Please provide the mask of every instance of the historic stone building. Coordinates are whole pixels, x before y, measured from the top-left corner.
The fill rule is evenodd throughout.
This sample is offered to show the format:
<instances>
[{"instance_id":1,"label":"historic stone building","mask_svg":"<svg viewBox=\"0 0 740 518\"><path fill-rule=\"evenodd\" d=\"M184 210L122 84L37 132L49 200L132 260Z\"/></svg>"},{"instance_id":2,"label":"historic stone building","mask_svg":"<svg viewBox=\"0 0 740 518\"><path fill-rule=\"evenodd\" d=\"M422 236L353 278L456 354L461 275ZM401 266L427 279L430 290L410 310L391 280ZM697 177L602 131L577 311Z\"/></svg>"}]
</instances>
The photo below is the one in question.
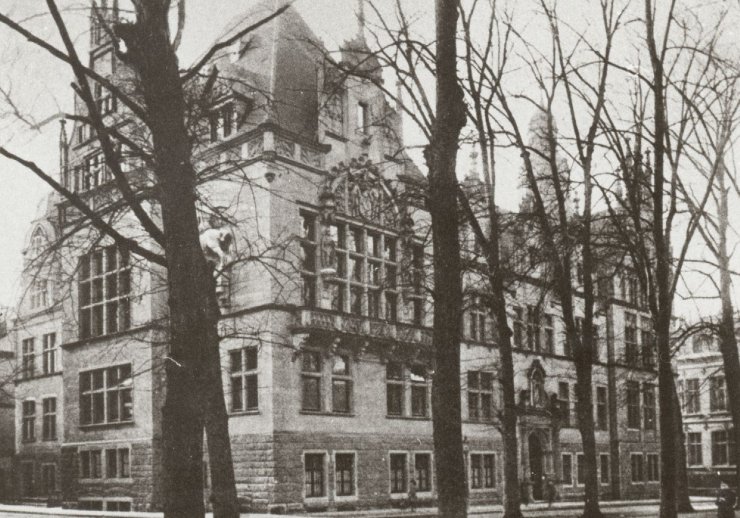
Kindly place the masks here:
<instances>
[{"instance_id":1,"label":"historic stone building","mask_svg":"<svg viewBox=\"0 0 740 518\"><path fill-rule=\"evenodd\" d=\"M200 171L204 246L216 264L222 305L223 369L238 490L246 506L258 509L322 509L404 505L413 481L418 499L432 501L436 496L431 420L431 301L425 289L429 263L428 219L418 194L425 179L402 151L401 116L370 81L345 76L327 64L317 39L293 8L242 39L213 61L218 70L215 100L193 126ZM25 292L12 333L21 367L16 381L16 483L23 498L54 496L68 505L91 509L157 509L160 505L162 366L168 348L162 323L167 311L163 272L86 230L81 215L57 195L50 195L30 230L26 249ZM655 376L648 316L641 308L634 279L617 271L606 287L598 320L600 342L594 369L594 407L602 493L605 498L654 497L658 492L658 442ZM542 499L544 475L557 479L562 499L581 497L584 477L580 440L574 416L575 370L563 340L558 303L534 282L522 282L511 294L518 399L521 476L532 498ZM496 426L500 395L494 327L473 285L469 287L462 360L464 443L471 502L499 502L502 489L502 445ZM69 137L62 130L60 176L64 184L133 235L138 231L130 215L116 212L109 175L87 125L75 121ZM123 85L131 79L95 20L91 32L90 66ZM105 89L96 89L99 107L108 121L126 129L127 111ZM375 75L374 64L364 59L362 33L337 58ZM120 150L131 181L147 182L146 164L135 152ZM233 26L244 27L275 7L272 0L259 2Z\"/></svg>"},{"instance_id":2,"label":"historic stone building","mask_svg":"<svg viewBox=\"0 0 740 518\"><path fill-rule=\"evenodd\" d=\"M684 430L687 452L687 461L690 485L694 490L714 493L722 480L731 480L735 473L735 452L734 431L725 381L723 361L717 338L709 333L699 333L694 336L681 347L677 355L676 366L679 393L682 404Z\"/></svg>"}]
</instances>

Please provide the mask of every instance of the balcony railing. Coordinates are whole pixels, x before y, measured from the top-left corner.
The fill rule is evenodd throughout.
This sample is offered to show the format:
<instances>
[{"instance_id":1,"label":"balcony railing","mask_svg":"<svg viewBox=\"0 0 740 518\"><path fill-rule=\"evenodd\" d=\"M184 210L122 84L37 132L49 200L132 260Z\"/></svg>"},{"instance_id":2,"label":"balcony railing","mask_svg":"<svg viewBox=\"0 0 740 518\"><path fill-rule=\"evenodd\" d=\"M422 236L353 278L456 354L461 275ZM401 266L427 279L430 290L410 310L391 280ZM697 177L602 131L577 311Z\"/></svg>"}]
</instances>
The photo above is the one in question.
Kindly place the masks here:
<instances>
[{"instance_id":1,"label":"balcony railing","mask_svg":"<svg viewBox=\"0 0 740 518\"><path fill-rule=\"evenodd\" d=\"M300 309L298 315L297 327L304 329L313 329L337 332L374 338L381 340L420 344L421 345L432 345L432 335L431 330L408 324L387 322L370 318L318 309Z\"/></svg>"}]
</instances>

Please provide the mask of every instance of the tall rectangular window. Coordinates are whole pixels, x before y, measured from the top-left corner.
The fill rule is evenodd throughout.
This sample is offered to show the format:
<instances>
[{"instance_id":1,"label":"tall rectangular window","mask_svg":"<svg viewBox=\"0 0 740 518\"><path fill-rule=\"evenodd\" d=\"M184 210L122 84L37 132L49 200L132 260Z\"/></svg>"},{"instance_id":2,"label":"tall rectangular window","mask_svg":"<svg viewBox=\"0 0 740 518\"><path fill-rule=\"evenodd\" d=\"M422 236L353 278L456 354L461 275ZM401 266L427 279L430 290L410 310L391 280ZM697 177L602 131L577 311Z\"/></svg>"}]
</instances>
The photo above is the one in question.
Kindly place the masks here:
<instances>
[{"instance_id":1,"label":"tall rectangular window","mask_svg":"<svg viewBox=\"0 0 740 518\"><path fill-rule=\"evenodd\" d=\"M352 401L352 381L350 363L349 357L345 355L335 355L333 359L332 376L332 410L336 413L350 413Z\"/></svg>"},{"instance_id":2,"label":"tall rectangular window","mask_svg":"<svg viewBox=\"0 0 740 518\"><path fill-rule=\"evenodd\" d=\"M687 435L687 446L688 466L699 466L703 465L703 457L702 432L689 432Z\"/></svg>"},{"instance_id":3,"label":"tall rectangular window","mask_svg":"<svg viewBox=\"0 0 740 518\"><path fill-rule=\"evenodd\" d=\"M626 388L627 412L627 427L633 429L639 429L641 420L640 415L640 387L638 382L632 381L626 381Z\"/></svg>"},{"instance_id":4,"label":"tall rectangular window","mask_svg":"<svg viewBox=\"0 0 740 518\"><path fill-rule=\"evenodd\" d=\"M130 453L128 448L105 449L106 469L106 478L130 478Z\"/></svg>"},{"instance_id":5,"label":"tall rectangular window","mask_svg":"<svg viewBox=\"0 0 740 518\"><path fill-rule=\"evenodd\" d=\"M403 415L404 386L403 375L403 367L401 363L395 362L389 362L386 366L386 386L387 414L390 416L399 416Z\"/></svg>"},{"instance_id":6,"label":"tall rectangular window","mask_svg":"<svg viewBox=\"0 0 740 518\"><path fill-rule=\"evenodd\" d=\"M533 306L527 306L527 341L526 346L528 350L539 351L540 349L540 330L539 311L537 307Z\"/></svg>"},{"instance_id":7,"label":"tall rectangular window","mask_svg":"<svg viewBox=\"0 0 740 518\"><path fill-rule=\"evenodd\" d=\"M109 246L83 255L80 260L79 289L79 315L80 335L82 339L109 334L128 329L130 325L130 294L131 290L130 279L131 271L127 252L119 252L115 246Z\"/></svg>"},{"instance_id":8,"label":"tall rectangular window","mask_svg":"<svg viewBox=\"0 0 740 518\"><path fill-rule=\"evenodd\" d=\"M431 491L431 455L427 453L416 453L414 456L414 464L416 487L417 491L422 492L427 492Z\"/></svg>"},{"instance_id":9,"label":"tall rectangular window","mask_svg":"<svg viewBox=\"0 0 740 518\"><path fill-rule=\"evenodd\" d=\"M513 307L513 345L516 347L524 347L524 332L523 311L521 307Z\"/></svg>"},{"instance_id":10,"label":"tall rectangular window","mask_svg":"<svg viewBox=\"0 0 740 518\"><path fill-rule=\"evenodd\" d=\"M655 386L651 383L643 383L643 405L644 427L645 430L656 430L656 399Z\"/></svg>"},{"instance_id":11,"label":"tall rectangular window","mask_svg":"<svg viewBox=\"0 0 740 518\"><path fill-rule=\"evenodd\" d=\"M300 239L301 255L300 269L303 282L303 304L309 307L315 307L317 303L317 277L318 273L317 268L317 220L315 215L305 211L301 211L300 214L302 222L302 231Z\"/></svg>"},{"instance_id":12,"label":"tall rectangular window","mask_svg":"<svg viewBox=\"0 0 740 518\"><path fill-rule=\"evenodd\" d=\"M600 468L600 480L602 484L608 484L610 481L610 471L609 454L599 454Z\"/></svg>"},{"instance_id":13,"label":"tall rectangular window","mask_svg":"<svg viewBox=\"0 0 740 518\"><path fill-rule=\"evenodd\" d=\"M625 352L625 360L628 365L636 367L639 356L637 337L637 324L636 315L631 313L625 313L625 326L624 330Z\"/></svg>"},{"instance_id":14,"label":"tall rectangular window","mask_svg":"<svg viewBox=\"0 0 740 518\"><path fill-rule=\"evenodd\" d=\"M400 453L392 453L390 456L390 487L391 493L403 493L407 492L407 458L406 454Z\"/></svg>"},{"instance_id":15,"label":"tall rectangular window","mask_svg":"<svg viewBox=\"0 0 740 518\"><path fill-rule=\"evenodd\" d=\"M726 399L725 378L721 375L717 375L710 378L710 412L723 412L727 410Z\"/></svg>"},{"instance_id":16,"label":"tall rectangular window","mask_svg":"<svg viewBox=\"0 0 740 518\"><path fill-rule=\"evenodd\" d=\"M552 315L544 315L544 346L545 352L552 354L554 353L555 336L554 331L554 320Z\"/></svg>"},{"instance_id":17,"label":"tall rectangular window","mask_svg":"<svg viewBox=\"0 0 740 518\"><path fill-rule=\"evenodd\" d=\"M597 429L602 430L608 430L608 418L607 395L607 388L603 386L596 386L596 409L597 417L596 421Z\"/></svg>"},{"instance_id":18,"label":"tall rectangular window","mask_svg":"<svg viewBox=\"0 0 740 518\"><path fill-rule=\"evenodd\" d=\"M51 374L55 373L57 369L56 360L56 334L54 333L43 334L42 343L42 354L43 374Z\"/></svg>"},{"instance_id":19,"label":"tall rectangular window","mask_svg":"<svg viewBox=\"0 0 740 518\"><path fill-rule=\"evenodd\" d=\"M35 423L36 403L32 400L22 402L22 438L23 442L30 442L35 441Z\"/></svg>"},{"instance_id":20,"label":"tall rectangular window","mask_svg":"<svg viewBox=\"0 0 740 518\"><path fill-rule=\"evenodd\" d=\"M577 453L577 485L585 485L585 455L581 453Z\"/></svg>"},{"instance_id":21,"label":"tall rectangular window","mask_svg":"<svg viewBox=\"0 0 740 518\"><path fill-rule=\"evenodd\" d=\"M324 466L325 454L321 453L306 453L304 456L304 470L305 494L306 498L321 497L325 496L325 477Z\"/></svg>"},{"instance_id":22,"label":"tall rectangular window","mask_svg":"<svg viewBox=\"0 0 740 518\"><path fill-rule=\"evenodd\" d=\"M730 464L730 436L727 430L716 430L711 432L712 452L712 464L715 466ZM732 457L734 460L734 455Z\"/></svg>"},{"instance_id":23,"label":"tall rectangular window","mask_svg":"<svg viewBox=\"0 0 740 518\"><path fill-rule=\"evenodd\" d=\"M415 417L428 417L428 395L429 385L427 372L425 367L421 365L412 365L409 370L409 375L411 395L411 415Z\"/></svg>"},{"instance_id":24,"label":"tall rectangular window","mask_svg":"<svg viewBox=\"0 0 740 518\"><path fill-rule=\"evenodd\" d=\"M470 466L471 476L470 483L471 489L489 489L495 487L495 459L493 454L470 454Z\"/></svg>"},{"instance_id":25,"label":"tall rectangular window","mask_svg":"<svg viewBox=\"0 0 740 518\"><path fill-rule=\"evenodd\" d=\"M640 318L641 332L641 342L643 366L646 368L651 369L655 367L655 342L652 323L651 319L644 317Z\"/></svg>"},{"instance_id":26,"label":"tall rectangular window","mask_svg":"<svg viewBox=\"0 0 740 518\"><path fill-rule=\"evenodd\" d=\"M424 257L424 248L422 244L415 243L411 245L412 251L412 285L411 293L407 296L412 316L412 322L416 325L423 325L424 321L424 295L425 277L426 271L424 267L425 258Z\"/></svg>"},{"instance_id":27,"label":"tall rectangular window","mask_svg":"<svg viewBox=\"0 0 740 518\"><path fill-rule=\"evenodd\" d=\"M483 476L482 455L476 454L470 454L470 485L471 489L479 489L483 487Z\"/></svg>"},{"instance_id":28,"label":"tall rectangular window","mask_svg":"<svg viewBox=\"0 0 740 518\"><path fill-rule=\"evenodd\" d=\"M630 458L631 462L631 483L640 483L644 481L643 468L643 453L633 453Z\"/></svg>"},{"instance_id":29,"label":"tall rectangular window","mask_svg":"<svg viewBox=\"0 0 740 518\"><path fill-rule=\"evenodd\" d=\"M699 379L694 378L692 379L687 379L685 384L686 404L686 414L696 414L701 412L700 383Z\"/></svg>"},{"instance_id":30,"label":"tall rectangular window","mask_svg":"<svg viewBox=\"0 0 740 518\"><path fill-rule=\"evenodd\" d=\"M486 306L484 296L477 294L470 295L469 324L469 335L472 340L484 342L487 338L486 329L486 320L488 312Z\"/></svg>"},{"instance_id":31,"label":"tall rectangular window","mask_svg":"<svg viewBox=\"0 0 740 518\"><path fill-rule=\"evenodd\" d=\"M31 294L30 299L31 305L31 309L38 309L48 307L48 281L44 279L34 279L31 284Z\"/></svg>"},{"instance_id":32,"label":"tall rectangular window","mask_svg":"<svg viewBox=\"0 0 740 518\"><path fill-rule=\"evenodd\" d=\"M355 455L352 453L337 453L335 456L335 474L336 496L349 496L354 495L355 491L354 487L355 473Z\"/></svg>"},{"instance_id":33,"label":"tall rectangular window","mask_svg":"<svg viewBox=\"0 0 740 518\"><path fill-rule=\"evenodd\" d=\"M80 478L87 479L98 479L102 478L102 451L99 449L95 449L91 450L83 450L79 452L80 460Z\"/></svg>"},{"instance_id":34,"label":"tall rectangular window","mask_svg":"<svg viewBox=\"0 0 740 518\"><path fill-rule=\"evenodd\" d=\"M368 104L365 102L359 102L357 105L357 130L362 133L367 134L369 130L370 120L369 113L370 113Z\"/></svg>"},{"instance_id":35,"label":"tall rectangular window","mask_svg":"<svg viewBox=\"0 0 740 518\"><path fill-rule=\"evenodd\" d=\"M572 485L573 481L572 474L572 458L571 454L562 454L562 460L561 464L562 470L562 475L561 479L563 484L568 485Z\"/></svg>"},{"instance_id":36,"label":"tall rectangular window","mask_svg":"<svg viewBox=\"0 0 740 518\"><path fill-rule=\"evenodd\" d=\"M57 439L57 417L56 398L52 397L50 398L44 398L42 401L42 437L44 441L52 441Z\"/></svg>"},{"instance_id":37,"label":"tall rectangular window","mask_svg":"<svg viewBox=\"0 0 740 518\"><path fill-rule=\"evenodd\" d=\"M493 374L489 372L477 371L468 371L468 405L469 419L474 420L490 420L493 416Z\"/></svg>"},{"instance_id":38,"label":"tall rectangular window","mask_svg":"<svg viewBox=\"0 0 740 518\"><path fill-rule=\"evenodd\" d=\"M646 482L657 482L660 480L659 471L659 454L647 454L646 475Z\"/></svg>"},{"instance_id":39,"label":"tall rectangular window","mask_svg":"<svg viewBox=\"0 0 740 518\"><path fill-rule=\"evenodd\" d=\"M22 339L22 356L21 377L24 379L32 378L35 374L35 342L34 338Z\"/></svg>"},{"instance_id":40,"label":"tall rectangular window","mask_svg":"<svg viewBox=\"0 0 740 518\"><path fill-rule=\"evenodd\" d=\"M131 363L117 366L87 371L80 373L80 425L86 425L125 422L133 421L132 381Z\"/></svg>"},{"instance_id":41,"label":"tall rectangular window","mask_svg":"<svg viewBox=\"0 0 740 518\"><path fill-rule=\"evenodd\" d=\"M231 407L232 412L256 410L258 406L258 351L257 347L252 346L236 350L230 352Z\"/></svg>"},{"instance_id":42,"label":"tall rectangular window","mask_svg":"<svg viewBox=\"0 0 740 518\"><path fill-rule=\"evenodd\" d=\"M321 353L314 351L303 351L302 356L302 409L310 411L322 411L322 393L321 389L322 369L322 362Z\"/></svg>"},{"instance_id":43,"label":"tall rectangular window","mask_svg":"<svg viewBox=\"0 0 740 518\"><path fill-rule=\"evenodd\" d=\"M558 401L560 409L560 413L562 417L563 425L566 426L570 426L570 390L568 382L558 382Z\"/></svg>"}]
</instances>

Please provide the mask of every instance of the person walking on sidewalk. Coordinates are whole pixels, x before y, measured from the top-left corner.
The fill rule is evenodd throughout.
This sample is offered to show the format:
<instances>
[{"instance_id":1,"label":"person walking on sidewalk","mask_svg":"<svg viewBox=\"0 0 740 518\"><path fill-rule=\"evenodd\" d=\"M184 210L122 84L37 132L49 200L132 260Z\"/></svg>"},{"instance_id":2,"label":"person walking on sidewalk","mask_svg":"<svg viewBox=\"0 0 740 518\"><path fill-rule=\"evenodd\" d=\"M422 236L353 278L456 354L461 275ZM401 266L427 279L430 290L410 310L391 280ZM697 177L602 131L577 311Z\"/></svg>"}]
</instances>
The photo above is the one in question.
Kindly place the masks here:
<instances>
[{"instance_id":1,"label":"person walking on sidewalk","mask_svg":"<svg viewBox=\"0 0 740 518\"><path fill-rule=\"evenodd\" d=\"M556 495L556 490L554 482L552 477L545 475L545 485L546 495L548 503L548 508L551 507Z\"/></svg>"},{"instance_id":2,"label":"person walking on sidewalk","mask_svg":"<svg viewBox=\"0 0 740 518\"><path fill-rule=\"evenodd\" d=\"M417 501L416 480L412 478L409 485L408 502L409 507L413 513L416 511Z\"/></svg>"},{"instance_id":3,"label":"person walking on sidewalk","mask_svg":"<svg viewBox=\"0 0 740 518\"><path fill-rule=\"evenodd\" d=\"M727 483L721 482L716 501L718 509L718 518L734 518L734 507L736 500L735 490L734 492Z\"/></svg>"}]
</instances>

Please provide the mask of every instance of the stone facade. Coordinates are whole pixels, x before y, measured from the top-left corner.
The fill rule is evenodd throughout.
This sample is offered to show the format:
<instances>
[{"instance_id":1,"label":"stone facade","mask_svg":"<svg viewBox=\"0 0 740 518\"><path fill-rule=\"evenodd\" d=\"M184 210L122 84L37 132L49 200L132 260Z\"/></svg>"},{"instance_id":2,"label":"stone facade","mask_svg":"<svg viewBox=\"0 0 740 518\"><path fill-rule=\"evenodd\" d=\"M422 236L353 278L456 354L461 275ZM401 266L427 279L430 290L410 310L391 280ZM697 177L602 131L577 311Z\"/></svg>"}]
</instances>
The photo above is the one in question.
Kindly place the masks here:
<instances>
[{"instance_id":1,"label":"stone facade","mask_svg":"<svg viewBox=\"0 0 740 518\"><path fill-rule=\"evenodd\" d=\"M425 179L402 152L400 115L370 82L350 78L333 85L332 71L315 72L320 56L307 42L317 40L292 8L251 35L249 50L233 53L216 63L226 78L232 73L270 91L272 108L259 105L255 92L241 86L226 90L211 120L210 135L197 147L198 169L223 161L232 168L203 186L204 206L218 207L234 235L234 253L264 259L236 261L218 281L222 304L223 370L238 491L244 507L257 510L344 509L407 505L414 480L417 500L432 503L436 496L431 420L431 302L421 289L430 245L422 240L430 220L413 193ZM26 480L29 497L59 494L66 506L146 510L160 508L160 426L166 341L160 324L167 310L162 271L115 254L106 240L91 247L88 236L77 236L45 261L49 292L42 307L23 299L13 334L19 357L31 337L37 341L30 361L43 365L42 337L55 333L55 371L40 368L17 379L16 429L21 437L29 416L23 401L56 397L56 434L53 440L16 440L16 456L35 473L44 465L56 465L54 488ZM512 308L542 307L542 319L526 323L523 316L515 354L521 474L529 495L542 499L543 476L556 480L561 498L579 499L584 491L579 469L580 436L574 420L575 368L565 348L557 301L542 296L534 280L522 283L511 295ZM631 471L632 456L641 455L643 467L657 448L657 408L642 396L656 383L653 367L625 357L625 328L629 319L646 317L614 276L607 307L598 321L601 339L594 369L597 450L603 456L602 493L605 498L638 498L658 495L657 483ZM466 336L461 352L465 446L471 502L488 503L501 500L503 458L496 418L500 395L495 375L499 358L490 317L466 312L465 329L478 317L476 336ZM96 146L78 123L62 141L62 179L92 201L104 197L108 184L97 178L88 159ZM50 244L76 221L67 203L52 194L30 231L28 257L39 256L38 228ZM100 279L105 279L104 310L84 293ZM31 287L39 268L29 262L24 281ZM639 386L638 400L626 401L626 383ZM358 57L350 50L363 43L358 36L341 58L349 62ZM106 54L104 41L92 50L94 65ZM34 425L40 434L44 417L37 406ZM230 127L233 115L240 114L241 126ZM260 10L254 9L243 18L246 25ZM144 174L132 164L130 175ZM120 225L133 221L124 213ZM114 78L126 73L115 66Z\"/></svg>"}]
</instances>

